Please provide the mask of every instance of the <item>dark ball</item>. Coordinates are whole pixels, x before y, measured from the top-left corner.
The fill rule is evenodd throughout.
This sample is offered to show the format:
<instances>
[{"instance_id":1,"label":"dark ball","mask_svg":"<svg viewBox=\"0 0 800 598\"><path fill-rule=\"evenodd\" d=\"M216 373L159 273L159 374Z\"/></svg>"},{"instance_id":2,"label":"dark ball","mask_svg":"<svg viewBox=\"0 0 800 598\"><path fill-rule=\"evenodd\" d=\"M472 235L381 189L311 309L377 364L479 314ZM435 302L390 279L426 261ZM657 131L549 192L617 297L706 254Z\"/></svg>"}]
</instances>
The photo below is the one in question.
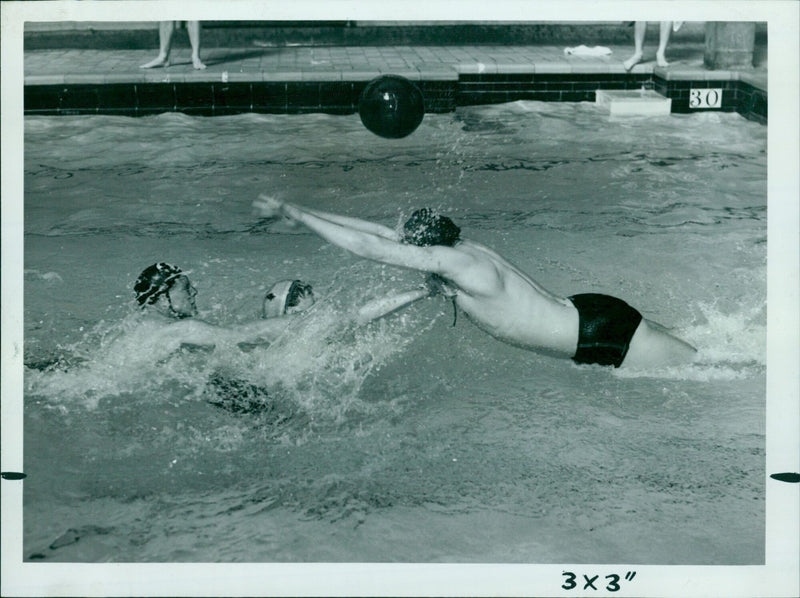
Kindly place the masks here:
<instances>
[{"instance_id":1,"label":"dark ball","mask_svg":"<svg viewBox=\"0 0 800 598\"><path fill-rule=\"evenodd\" d=\"M387 138L402 138L412 133L420 124L424 115L424 105L423 96L419 88L410 81L400 76L392 75L384 75L372 80L361 93L358 110L362 122L366 128L377 135Z\"/></svg>"}]
</instances>

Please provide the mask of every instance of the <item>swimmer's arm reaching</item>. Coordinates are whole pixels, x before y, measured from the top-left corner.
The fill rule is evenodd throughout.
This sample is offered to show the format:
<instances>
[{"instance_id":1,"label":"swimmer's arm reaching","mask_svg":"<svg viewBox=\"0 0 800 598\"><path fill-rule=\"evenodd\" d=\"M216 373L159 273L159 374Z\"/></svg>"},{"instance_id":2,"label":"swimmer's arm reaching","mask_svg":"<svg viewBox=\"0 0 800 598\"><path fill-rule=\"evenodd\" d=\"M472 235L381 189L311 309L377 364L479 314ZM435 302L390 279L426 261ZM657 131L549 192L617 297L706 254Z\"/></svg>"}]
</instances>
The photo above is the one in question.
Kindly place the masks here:
<instances>
[{"instance_id":1,"label":"swimmer's arm reaching","mask_svg":"<svg viewBox=\"0 0 800 598\"><path fill-rule=\"evenodd\" d=\"M430 291L426 288L421 288L394 295L375 299L360 307L356 315L355 320L357 324L362 325L390 314L415 302L423 298L430 296Z\"/></svg>"},{"instance_id":2,"label":"swimmer's arm reaching","mask_svg":"<svg viewBox=\"0 0 800 598\"><path fill-rule=\"evenodd\" d=\"M222 327L197 320L182 320L172 324L164 330L165 337L177 344L210 348L221 343L239 344L244 343L270 342L283 333L295 316L285 315L281 317L269 318L228 327ZM432 294L428 288L420 288L393 295L375 299L360 307L353 318L357 324L362 325L390 314Z\"/></svg>"},{"instance_id":3,"label":"swimmer's arm reaching","mask_svg":"<svg viewBox=\"0 0 800 598\"><path fill-rule=\"evenodd\" d=\"M380 224L356 218L335 214L298 206L294 206L297 210L301 210L306 213L331 222L351 229L373 234L389 239L395 240L399 240L397 232L393 229ZM287 204L267 195L262 195L253 203L254 207L259 214L264 217L275 217L284 213L280 207ZM290 218L297 221L298 219Z\"/></svg>"},{"instance_id":4,"label":"swimmer's arm reaching","mask_svg":"<svg viewBox=\"0 0 800 598\"><path fill-rule=\"evenodd\" d=\"M175 321L163 329L163 336L171 341L183 344L202 346L211 346L215 345L219 338L219 328L201 321L190 319Z\"/></svg>"},{"instance_id":5,"label":"swimmer's arm reaching","mask_svg":"<svg viewBox=\"0 0 800 598\"><path fill-rule=\"evenodd\" d=\"M280 206L280 210L286 217L303 224L329 242L362 257L388 264L438 274L447 278L460 287L468 288L476 278L474 270L480 266L472 256L449 247L440 246L422 247L401 243L398 238L390 238L337 223L326 217L322 217L303 208L292 204L272 200Z\"/></svg>"},{"instance_id":6,"label":"swimmer's arm reaching","mask_svg":"<svg viewBox=\"0 0 800 598\"><path fill-rule=\"evenodd\" d=\"M221 327L198 320L182 320L174 323L165 328L165 335L172 339L184 344L203 346L211 346L226 342L234 344L261 341L269 341L275 338L284 331L290 318L276 318L255 321L228 327Z\"/></svg>"},{"instance_id":7,"label":"swimmer's arm reaching","mask_svg":"<svg viewBox=\"0 0 800 598\"><path fill-rule=\"evenodd\" d=\"M284 332L288 324L293 318L292 316L283 316L285 317L263 319L238 325L232 326L226 331L232 343L242 343L260 341L270 341L274 339Z\"/></svg>"},{"instance_id":8,"label":"swimmer's arm reaching","mask_svg":"<svg viewBox=\"0 0 800 598\"><path fill-rule=\"evenodd\" d=\"M395 230L380 224L360 219L303 208L309 213L332 222L352 229L377 235L392 240L399 241L399 236Z\"/></svg>"}]
</instances>

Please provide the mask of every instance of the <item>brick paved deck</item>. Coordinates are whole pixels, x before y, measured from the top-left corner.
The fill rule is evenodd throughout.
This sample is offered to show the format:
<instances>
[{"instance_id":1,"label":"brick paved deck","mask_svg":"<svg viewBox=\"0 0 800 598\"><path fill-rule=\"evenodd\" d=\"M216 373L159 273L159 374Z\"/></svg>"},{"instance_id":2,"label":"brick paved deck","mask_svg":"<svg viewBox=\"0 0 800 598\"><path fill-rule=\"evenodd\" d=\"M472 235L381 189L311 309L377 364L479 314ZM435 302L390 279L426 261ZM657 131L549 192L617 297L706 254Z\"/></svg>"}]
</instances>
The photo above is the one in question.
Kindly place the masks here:
<instances>
[{"instance_id":1,"label":"brick paved deck","mask_svg":"<svg viewBox=\"0 0 800 598\"><path fill-rule=\"evenodd\" d=\"M139 65L155 57L156 50L103 50L85 49L33 50L25 53L25 85L42 85L73 83L131 83L257 81L364 81L389 72L417 80L455 80L461 74L626 74L622 63L631 53L630 46L607 46L613 53L602 57L565 55L563 46L447 46L270 47L212 48L201 52L208 69L199 71L192 69L188 48L173 49L172 64L169 68L140 69ZM765 63L750 71L708 71L703 65L703 45L691 44L668 49L669 67L656 67L652 49L644 62L632 68L631 74L655 74L667 80L742 80L766 91L767 70Z\"/></svg>"}]
</instances>

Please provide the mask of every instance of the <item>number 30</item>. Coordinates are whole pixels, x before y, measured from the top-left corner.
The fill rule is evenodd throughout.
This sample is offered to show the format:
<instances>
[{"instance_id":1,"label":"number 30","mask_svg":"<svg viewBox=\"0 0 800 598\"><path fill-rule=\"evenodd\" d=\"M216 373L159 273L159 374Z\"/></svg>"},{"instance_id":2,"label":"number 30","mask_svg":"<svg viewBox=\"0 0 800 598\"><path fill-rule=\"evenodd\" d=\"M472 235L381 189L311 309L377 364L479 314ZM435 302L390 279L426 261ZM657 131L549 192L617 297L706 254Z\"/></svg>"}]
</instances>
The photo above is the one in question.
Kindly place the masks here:
<instances>
[{"instance_id":1,"label":"number 30","mask_svg":"<svg viewBox=\"0 0 800 598\"><path fill-rule=\"evenodd\" d=\"M713 108L720 107L721 103L721 90L713 89L692 89L690 91L689 108Z\"/></svg>"}]
</instances>

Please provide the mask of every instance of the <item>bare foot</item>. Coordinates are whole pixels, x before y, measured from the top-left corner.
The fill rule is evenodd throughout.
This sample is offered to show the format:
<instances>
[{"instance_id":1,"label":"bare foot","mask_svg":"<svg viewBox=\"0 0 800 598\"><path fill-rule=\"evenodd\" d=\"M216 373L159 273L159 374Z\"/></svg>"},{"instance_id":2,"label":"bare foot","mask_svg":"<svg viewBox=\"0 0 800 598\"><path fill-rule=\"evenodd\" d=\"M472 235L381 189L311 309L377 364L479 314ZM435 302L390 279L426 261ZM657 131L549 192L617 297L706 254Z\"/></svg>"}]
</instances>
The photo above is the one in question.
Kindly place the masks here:
<instances>
[{"instance_id":1,"label":"bare foot","mask_svg":"<svg viewBox=\"0 0 800 598\"><path fill-rule=\"evenodd\" d=\"M205 69L207 68L205 64L201 61L199 57L194 57L193 55L192 60L192 61L194 69L200 70Z\"/></svg>"},{"instance_id":2,"label":"bare foot","mask_svg":"<svg viewBox=\"0 0 800 598\"><path fill-rule=\"evenodd\" d=\"M638 52L632 55L629 59L623 62L623 65L626 70L629 71L637 64L642 61L642 53Z\"/></svg>"},{"instance_id":3,"label":"bare foot","mask_svg":"<svg viewBox=\"0 0 800 598\"><path fill-rule=\"evenodd\" d=\"M168 67L170 63L168 57L160 55L153 60L145 64L139 66L139 68L147 69L161 66Z\"/></svg>"},{"instance_id":4,"label":"bare foot","mask_svg":"<svg viewBox=\"0 0 800 598\"><path fill-rule=\"evenodd\" d=\"M663 53L657 53L656 57L656 61L658 66L663 68L668 66L669 64L665 57Z\"/></svg>"}]
</instances>

